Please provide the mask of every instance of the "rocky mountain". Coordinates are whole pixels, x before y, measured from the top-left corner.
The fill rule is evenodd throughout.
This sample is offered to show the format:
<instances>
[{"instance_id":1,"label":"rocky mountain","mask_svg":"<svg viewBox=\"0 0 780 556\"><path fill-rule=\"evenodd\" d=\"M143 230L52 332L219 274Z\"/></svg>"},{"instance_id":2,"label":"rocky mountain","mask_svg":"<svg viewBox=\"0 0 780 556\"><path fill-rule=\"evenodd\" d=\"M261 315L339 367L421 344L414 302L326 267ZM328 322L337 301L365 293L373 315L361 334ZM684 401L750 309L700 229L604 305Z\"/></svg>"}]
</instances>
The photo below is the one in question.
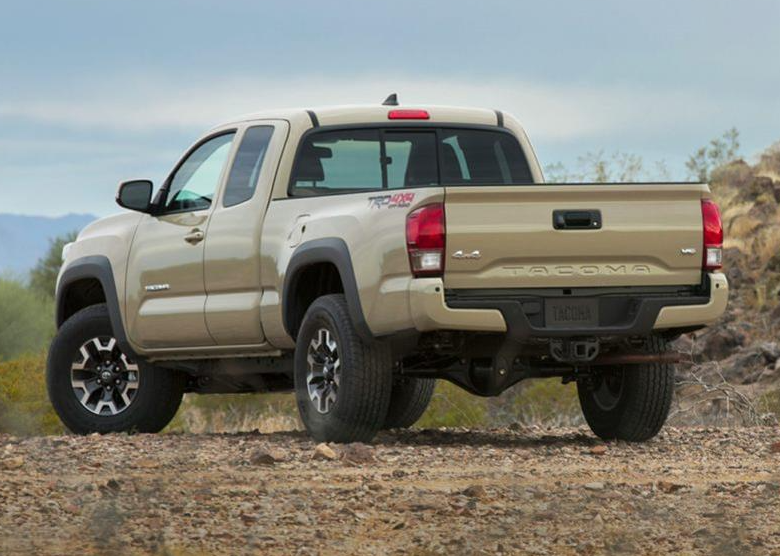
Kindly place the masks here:
<instances>
[{"instance_id":1,"label":"rocky mountain","mask_svg":"<svg viewBox=\"0 0 780 556\"><path fill-rule=\"evenodd\" d=\"M35 265L36 261L46 253L50 239L74 231L79 231L98 217L88 214L70 214L59 217L48 217L0 213L0 274L8 273L18 276L23 276Z\"/></svg>"},{"instance_id":2,"label":"rocky mountain","mask_svg":"<svg viewBox=\"0 0 780 556\"><path fill-rule=\"evenodd\" d=\"M682 382L677 399L686 403L686 385L692 394L687 407L706 408L699 422L723 422L750 423L775 421L780 413L780 142L771 147L753 164L739 160L716 169L710 178L712 192L721 209L725 235L724 268L730 283L729 307L723 317L715 325L681 339L678 347L691 355L693 365L677 369ZM703 397L714 403L703 403Z\"/></svg>"}]
</instances>

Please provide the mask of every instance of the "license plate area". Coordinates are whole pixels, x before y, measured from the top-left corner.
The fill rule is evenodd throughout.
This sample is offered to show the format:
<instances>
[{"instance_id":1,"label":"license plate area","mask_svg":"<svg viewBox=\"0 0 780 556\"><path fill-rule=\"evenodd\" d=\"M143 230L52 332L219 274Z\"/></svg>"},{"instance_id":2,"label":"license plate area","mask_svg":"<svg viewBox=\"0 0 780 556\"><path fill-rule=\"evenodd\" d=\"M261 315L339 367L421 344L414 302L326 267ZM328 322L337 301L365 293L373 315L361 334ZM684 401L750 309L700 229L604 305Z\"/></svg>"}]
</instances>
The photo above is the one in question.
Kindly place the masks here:
<instances>
[{"instance_id":1,"label":"license plate area","mask_svg":"<svg viewBox=\"0 0 780 556\"><path fill-rule=\"evenodd\" d=\"M585 327L592 328L598 327L599 321L599 311L598 300L594 299L580 299L564 298L558 299L545 299L545 319L546 327L551 328L563 329L570 328L581 328Z\"/></svg>"}]
</instances>

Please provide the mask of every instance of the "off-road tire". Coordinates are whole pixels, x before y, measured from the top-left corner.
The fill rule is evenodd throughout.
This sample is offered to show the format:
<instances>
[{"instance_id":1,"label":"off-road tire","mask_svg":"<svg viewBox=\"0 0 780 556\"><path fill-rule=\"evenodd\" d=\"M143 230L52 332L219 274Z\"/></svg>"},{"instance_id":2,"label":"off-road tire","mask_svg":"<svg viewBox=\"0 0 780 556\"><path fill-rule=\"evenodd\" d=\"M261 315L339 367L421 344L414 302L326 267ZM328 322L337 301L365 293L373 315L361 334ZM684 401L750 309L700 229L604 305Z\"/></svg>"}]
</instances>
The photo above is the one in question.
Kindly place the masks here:
<instances>
[{"instance_id":1,"label":"off-road tire","mask_svg":"<svg viewBox=\"0 0 780 556\"><path fill-rule=\"evenodd\" d=\"M132 402L124 411L115 415L99 415L92 413L81 404L75 394L71 382L71 368L83 344L96 337L114 337L108 310L104 303L85 308L68 319L58 331L51 345L47 362L46 379L49 398L56 412L67 429L77 434L125 432L154 433L163 429L173 418L181 402L185 385L185 376L179 372L156 368L139 361L134 362L139 366L139 386Z\"/></svg>"},{"instance_id":2,"label":"off-road tire","mask_svg":"<svg viewBox=\"0 0 780 556\"><path fill-rule=\"evenodd\" d=\"M424 413L432 398L436 383L435 379L408 377L397 377L393 382L391 399L387 415L384 422L383 429L409 428L417 422Z\"/></svg>"},{"instance_id":3,"label":"off-road tire","mask_svg":"<svg viewBox=\"0 0 780 556\"><path fill-rule=\"evenodd\" d=\"M345 297L341 294L322 296L315 300L307 311L297 335L294 363L294 378L297 404L302 421L310 435L317 441L342 443L371 441L384 423L390 402L392 389L392 360L389 346L379 341L364 341L357 333L350 318ZM307 379L309 372L309 350L319 330L327 330L337 345L337 353L340 364L340 376L336 400L326 413L321 413L310 394Z\"/></svg>"},{"instance_id":4,"label":"off-road tire","mask_svg":"<svg viewBox=\"0 0 780 556\"><path fill-rule=\"evenodd\" d=\"M615 381L620 377L620 389L614 400L614 407L605 407L605 403L599 403L593 379L578 381L578 394L583 414L588 425L596 435L605 440L621 440L638 442L647 441L659 433L667 418L670 410L674 387L675 366L671 364L641 364L604 369L606 374L612 373ZM667 351L666 340L652 335L645 341L644 352L659 354Z\"/></svg>"}]
</instances>

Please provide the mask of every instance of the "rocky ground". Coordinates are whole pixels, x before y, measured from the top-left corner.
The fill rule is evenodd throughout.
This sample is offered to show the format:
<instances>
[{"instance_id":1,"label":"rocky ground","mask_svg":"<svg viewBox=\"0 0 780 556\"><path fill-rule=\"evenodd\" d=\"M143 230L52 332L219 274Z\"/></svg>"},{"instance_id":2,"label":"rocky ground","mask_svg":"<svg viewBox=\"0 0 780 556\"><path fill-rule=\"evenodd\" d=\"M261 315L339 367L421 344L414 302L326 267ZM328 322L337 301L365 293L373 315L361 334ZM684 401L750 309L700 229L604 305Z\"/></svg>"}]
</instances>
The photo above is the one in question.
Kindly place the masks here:
<instances>
[{"instance_id":1,"label":"rocky ground","mask_svg":"<svg viewBox=\"0 0 780 556\"><path fill-rule=\"evenodd\" d=\"M648 444L601 443L583 429L511 429L487 431L446 430L385 433L373 445L317 446L301 433L210 435L161 435L19 438L0 436L0 554L417 554L780 554L780 434L775 426L731 429L669 428Z\"/></svg>"}]
</instances>

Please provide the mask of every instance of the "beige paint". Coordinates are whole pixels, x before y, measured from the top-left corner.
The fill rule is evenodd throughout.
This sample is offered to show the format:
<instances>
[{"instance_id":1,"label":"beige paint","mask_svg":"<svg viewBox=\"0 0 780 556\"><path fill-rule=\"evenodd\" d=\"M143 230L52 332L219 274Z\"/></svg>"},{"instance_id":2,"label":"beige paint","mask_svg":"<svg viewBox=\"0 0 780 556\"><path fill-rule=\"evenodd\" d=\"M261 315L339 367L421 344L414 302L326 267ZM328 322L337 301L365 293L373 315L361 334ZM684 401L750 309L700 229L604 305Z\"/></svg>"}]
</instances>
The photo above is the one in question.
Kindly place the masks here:
<instances>
[{"instance_id":1,"label":"beige paint","mask_svg":"<svg viewBox=\"0 0 780 556\"><path fill-rule=\"evenodd\" d=\"M452 309L446 305L444 297L444 285L440 278L413 279L411 287L410 303L412 318L417 330L423 331L440 330L455 330L505 332L508 328L500 311L493 309Z\"/></svg>"},{"instance_id":2,"label":"beige paint","mask_svg":"<svg viewBox=\"0 0 780 556\"><path fill-rule=\"evenodd\" d=\"M706 185L545 185L501 187L446 187L447 259L444 282L448 288L512 288L686 285L699 283L701 276L702 230L700 200L707 192ZM597 230L553 230L552 214L556 210L600 209L604 226ZM480 259L455 259L450 256L458 249L468 253L480 251ZM696 248L696 254L684 256L681 249Z\"/></svg>"},{"instance_id":3,"label":"beige paint","mask_svg":"<svg viewBox=\"0 0 780 556\"><path fill-rule=\"evenodd\" d=\"M728 301L729 286L726 276L720 273L710 273L711 289L711 299L707 304L690 306L674 306L662 308L654 325L654 329L662 329L713 324L725 311Z\"/></svg>"},{"instance_id":4,"label":"beige paint","mask_svg":"<svg viewBox=\"0 0 780 556\"><path fill-rule=\"evenodd\" d=\"M212 214L205 240L205 260L204 269L206 296L205 317L207 327L214 341L220 345L258 345L265 341L261 316L262 285L261 276L261 233L271 195L271 188L278 166L279 159L288 137L289 124L281 120L268 120L251 124L274 127L274 132L263 162L254 196L246 202L226 208L220 200ZM242 126L241 136L236 139L240 142L247 128Z\"/></svg>"},{"instance_id":5,"label":"beige paint","mask_svg":"<svg viewBox=\"0 0 780 556\"><path fill-rule=\"evenodd\" d=\"M287 190L297 145L312 123L304 110L249 115L210 131L237 129L227 168L247 126L272 124L276 129L252 200L226 209L221 201L226 171L217 197L210 210L159 217L129 213L103 220L86 229L68 254L68 261L92 254L106 255L113 264L125 326L135 350L154 359L274 355L295 345L282 326L282 292L287 266L296 247L306 241L329 237L343 238L349 247L364 315L374 334L382 335L413 328L422 331L443 329L503 332L507 328L498 310L450 309L444 302L443 287L527 287L692 284L700 279L700 256L680 257L680 248L701 248L700 199L710 196L706 185L679 185L545 186L537 159L521 126L511 115L504 114L505 126L517 136L527 155L537 185L517 187L437 187L402 190L415 195L408 208L371 208L369 199L383 191L287 200ZM445 279L412 279L405 247L405 217L410 211L432 202L445 202L448 232ZM658 317L657 329L710 322L724 311L728 287L722 274L713 274L713 300L706 306L665 308ZM386 123L389 106L314 108L321 125ZM591 232L556 232L551 230L552 209L602 209L604 229ZM496 125L495 112L451 107L428 107L432 123ZM183 240L194 227L205 231L205 240L194 247ZM457 249L482 252L479 260L455 260L450 255ZM145 285L170 283L169 291L146 292ZM522 268L539 268L530 274Z\"/></svg>"},{"instance_id":6,"label":"beige paint","mask_svg":"<svg viewBox=\"0 0 780 556\"><path fill-rule=\"evenodd\" d=\"M121 294L126 289L126 272L128 255L138 223L145 217L141 214L132 212L126 212L104 218L92 223L82 230L77 241L71 245L66 258L61 267L60 275L66 270L70 262L87 256L102 255L111 261L115 284L118 291L118 298L123 317L127 314L124 304L124 298Z\"/></svg>"},{"instance_id":7,"label":"beige paint","mask_svg":"<svg viewBox=\"0 0 780 556\"><path fill-rule=\"evenodd\" d=\"M292 347L289 338L284 330L282 320L281 293L288 264L297 244L320 238L340 237L345 239L350 251L361 304L368 325L375 334L385 334L413 328L409 299L411 277L405 243L405 218L409 212L422 205L443 200L443 188L420 188L401 191L414 194L414 200L408 208L370 208L369 199L384 192L359 193L274 201L270 205L262 235L262 273L264 288L263 321L269 343L282 347ZM296 239L294 244L289 241L292 236Z\"/></svg>"}]
</instances>

